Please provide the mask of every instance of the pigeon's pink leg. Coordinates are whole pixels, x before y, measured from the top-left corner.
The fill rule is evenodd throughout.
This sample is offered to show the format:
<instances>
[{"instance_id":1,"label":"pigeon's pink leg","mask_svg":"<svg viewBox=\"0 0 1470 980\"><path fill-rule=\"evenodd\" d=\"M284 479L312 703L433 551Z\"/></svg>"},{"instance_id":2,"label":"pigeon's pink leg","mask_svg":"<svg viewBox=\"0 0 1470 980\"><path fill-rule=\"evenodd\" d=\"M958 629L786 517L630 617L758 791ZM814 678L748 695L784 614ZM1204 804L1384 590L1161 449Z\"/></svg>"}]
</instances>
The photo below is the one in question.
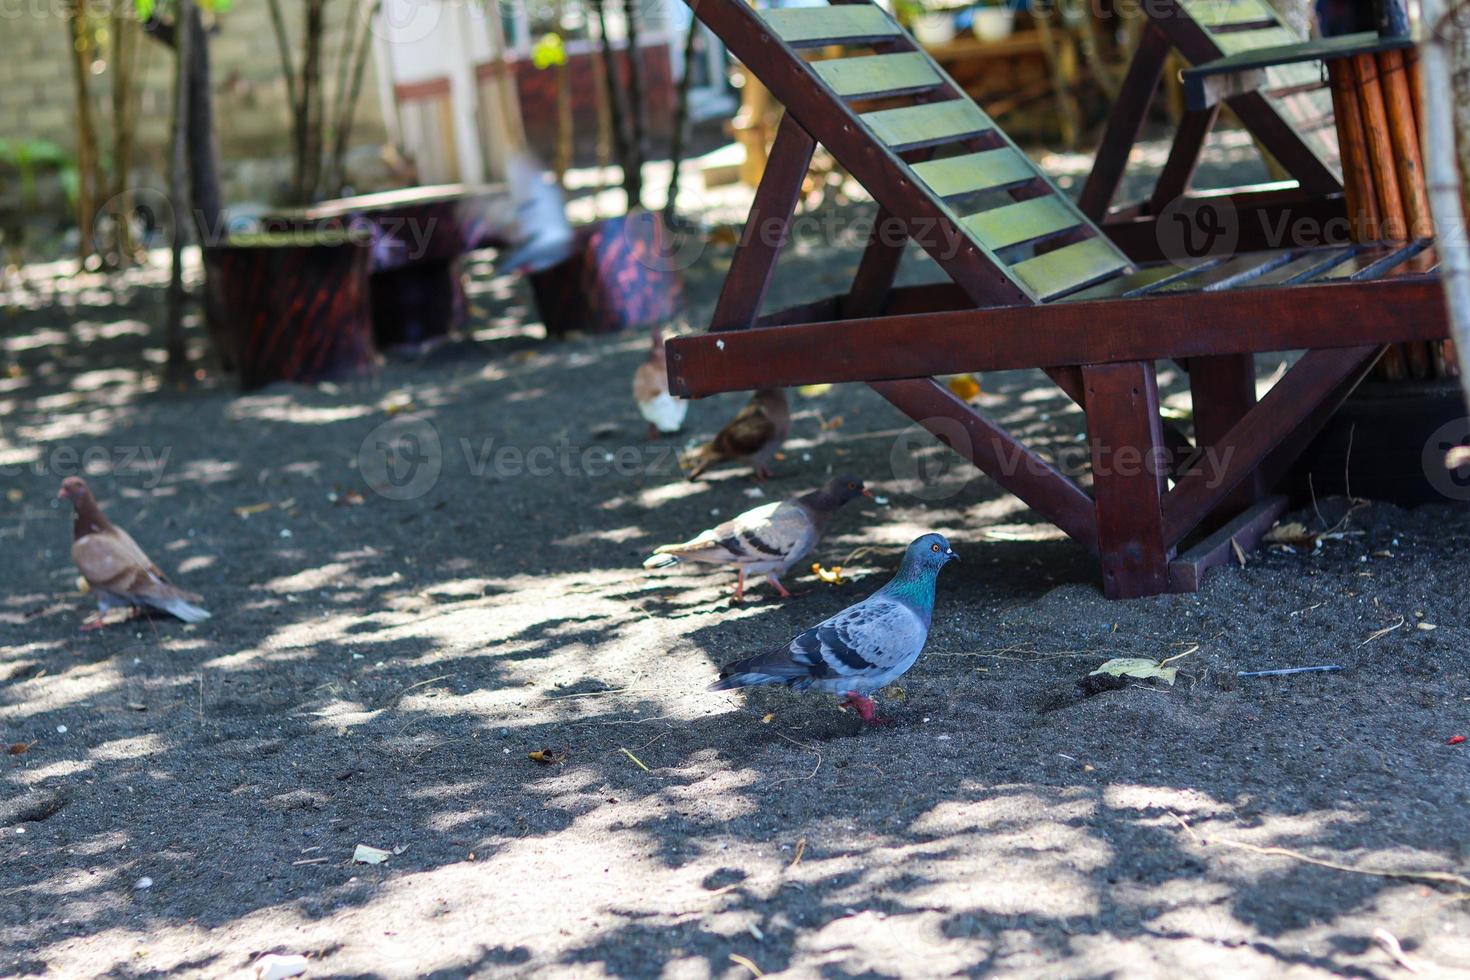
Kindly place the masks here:
<instances>
[{"instance_id":1,"label":"pigeon's pink leg","mask_svg":"<svg viewBox=\"0 0 1470 980\"><path fill-rule=\"evenodd\" d=\"M742 567L738 569L738 579L733 598L736 601L743 601L746 573L745 569Z\"/></svg>"},{"instance_id":2,"label":"pigeon's pink leg","mask_svg":"<svg viewBox=\"0 0 1470 980\"><path fill-rule=\"evenodd\" d=\"M878 715L876 703L872 699L854 692L848 692L839 706L843 707L851 707L855 709L863 723L868 725L893 724L893 720Z\"/></svg>"},{"instance_id":3,"label":"pigeon's pink leg","mask_svg":"<svg viewBox=\"0 0 1470 980\"><path fill-rule=\"evenodd\" d=\"M649 423L648 428L648 433L647 437L649 441L655 441L659 439L661 434L657 428L653 423Z\"/></svg>"},{"instance_id":4,"label":"pigeon's pink leg","mask_svg":"<svg viewBox=\"0 0 1470 980\"><path fill-rule=\"evenodd\" d=\"M805 590L797 592L793 592L784 587L774 572L767 575L767 580L778 592L781 598L786 599L791 599L798 598L807 594L809 590Z\"/></svg>"}]
</instances>

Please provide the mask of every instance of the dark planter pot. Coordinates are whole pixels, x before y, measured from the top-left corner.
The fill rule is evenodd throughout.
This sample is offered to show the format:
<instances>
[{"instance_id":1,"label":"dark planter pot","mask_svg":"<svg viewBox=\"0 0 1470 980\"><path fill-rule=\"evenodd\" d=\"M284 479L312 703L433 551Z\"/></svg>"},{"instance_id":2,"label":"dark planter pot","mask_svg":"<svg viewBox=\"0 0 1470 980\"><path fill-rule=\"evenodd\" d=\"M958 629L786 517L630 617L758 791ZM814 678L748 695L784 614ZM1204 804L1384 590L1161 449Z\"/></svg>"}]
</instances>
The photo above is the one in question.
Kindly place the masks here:
<instances>
[{"instance_id":1,"label":"dark planter pot","mask_svg":"<svg viewBox=\"0 0 1470 980\"><path fill-rule=\"evenodd\" d=\"M572 254L565 261L530 276L535 301L549 335L557 338L571 331L607 333L669 321L682 311L684 299L682 267L671 247L671 236L657 213L639 212L585 226L577 231Z\"/></svg>"},{"instance_id":2,"label":"dark planter pot","mask_svg":"<svg viewBox=\"0 0 1470 980\"><path fill-rule=\"evenodd\" d=\"M1363 383L1343 404L1291 470L1288 488L1300 499L1344 494L1405 505L1470 501L1470 466L1452 472L1443 465L1447 449L1470 440L1470 423L1458 379L1435 380L1390 382L1371 380Z\"/></svg>"},{"instance_id":3,"label":"dark planter pot","mask_svg":"<svg viewBox=\"0 0 1470 980\"><path fill-rule=\"evenodd\" d=\"M242 389L251 390L279 380L310 382L359 376L373 372L380 361L373 336L369 288L370 249L366 243L338 237L327 241L287 243L277 239L209 247L204 252L212 309L217 311L214 338L224 363L235 367Z\"/></svg>"}]
</instances>

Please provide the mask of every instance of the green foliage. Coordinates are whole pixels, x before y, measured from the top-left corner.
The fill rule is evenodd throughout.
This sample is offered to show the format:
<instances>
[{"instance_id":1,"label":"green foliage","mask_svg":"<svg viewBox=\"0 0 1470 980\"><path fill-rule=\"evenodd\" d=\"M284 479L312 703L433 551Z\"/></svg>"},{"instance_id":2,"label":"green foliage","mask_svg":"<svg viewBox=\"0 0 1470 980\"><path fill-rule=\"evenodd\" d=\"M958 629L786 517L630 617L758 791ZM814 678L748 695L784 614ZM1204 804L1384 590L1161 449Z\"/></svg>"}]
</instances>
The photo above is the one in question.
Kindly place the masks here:
<instances>
[{"instance_id":1,"label":"green foliage","mask_svg":"<svg viewBox=\"0 0 1470 980\"><path fill-rule=\"evenodd\" d=\"M57 171L64 192L70 201L74 202L78 191L78 174L75 161L61 146L49 140L0 138L0 167L7 167L16 171L20 179L23 197L27 202L34 203L36 198L36 176L40 168L52 168Z\"/></svg>"}]
</instances>

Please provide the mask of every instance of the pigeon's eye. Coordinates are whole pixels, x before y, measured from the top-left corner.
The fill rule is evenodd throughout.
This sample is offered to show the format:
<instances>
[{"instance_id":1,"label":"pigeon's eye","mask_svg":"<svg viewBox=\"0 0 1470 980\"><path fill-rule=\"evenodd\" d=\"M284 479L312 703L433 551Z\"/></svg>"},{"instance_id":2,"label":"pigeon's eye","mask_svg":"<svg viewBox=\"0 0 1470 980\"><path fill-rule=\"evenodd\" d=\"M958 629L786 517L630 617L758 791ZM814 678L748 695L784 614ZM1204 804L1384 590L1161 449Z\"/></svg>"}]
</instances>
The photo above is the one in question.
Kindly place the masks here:
<instances>
[{"instance_id":1,"label":"pigeon's eye","mask_svg":"<svg viewBox=\"0 0 1470 980\"><path fill-rule=\"evenodd\" d=\"M847 484L847 488L850 489L856 489L856 484L851 482Z\"/></svg>"},{"instance_id":2,"label":"pigeon's eye","mask_svg":"<svg viewBox=\"0 0 1470 980\"><path fill-rule=\"evenodd\" d=\"M936 543L931 545L931 551L937 553L941 550L940 545Z\"/></svg>"}]
</instances>

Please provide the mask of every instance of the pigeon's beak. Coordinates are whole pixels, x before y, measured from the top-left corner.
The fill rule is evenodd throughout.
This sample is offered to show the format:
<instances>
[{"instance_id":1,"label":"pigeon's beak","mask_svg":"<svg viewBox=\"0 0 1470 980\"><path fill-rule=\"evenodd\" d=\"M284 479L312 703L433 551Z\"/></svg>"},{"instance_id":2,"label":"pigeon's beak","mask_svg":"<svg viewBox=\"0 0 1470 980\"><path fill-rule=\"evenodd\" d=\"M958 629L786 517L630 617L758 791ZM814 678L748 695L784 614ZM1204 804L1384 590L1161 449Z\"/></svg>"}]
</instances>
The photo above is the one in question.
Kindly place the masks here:
<instances>
[{"instance_id":1,"label":"pigeon's beak","mask_svg":"<svg viewBox=\"0 0 1470 980\"><path fill-rule=\"evenodd\" d=\"M873 498L874 496L873 492L868 488L864 487L860 492L864 496L868 498Z\"/></svg>"},{"instance_id":2,"label":"pigeon's beak","mask_svg":"<svg viewBox=\"0 0 1470 980\"><path fill-rule=\"evenodd\" d=\"M68 498L67 492L65 488L58 490L57 499L64 500Z\"/></svg>"},{"instance_id":3,"label":"pigeon's beak","mask_svg":"<svg viewBox=\"0 0 1470 980\"><path fill-rule=\"evenodd\" d=\"M951 548L946 550L946 556L948 561L960 561L960 556Z\"/></svg>"}]
</instances>

